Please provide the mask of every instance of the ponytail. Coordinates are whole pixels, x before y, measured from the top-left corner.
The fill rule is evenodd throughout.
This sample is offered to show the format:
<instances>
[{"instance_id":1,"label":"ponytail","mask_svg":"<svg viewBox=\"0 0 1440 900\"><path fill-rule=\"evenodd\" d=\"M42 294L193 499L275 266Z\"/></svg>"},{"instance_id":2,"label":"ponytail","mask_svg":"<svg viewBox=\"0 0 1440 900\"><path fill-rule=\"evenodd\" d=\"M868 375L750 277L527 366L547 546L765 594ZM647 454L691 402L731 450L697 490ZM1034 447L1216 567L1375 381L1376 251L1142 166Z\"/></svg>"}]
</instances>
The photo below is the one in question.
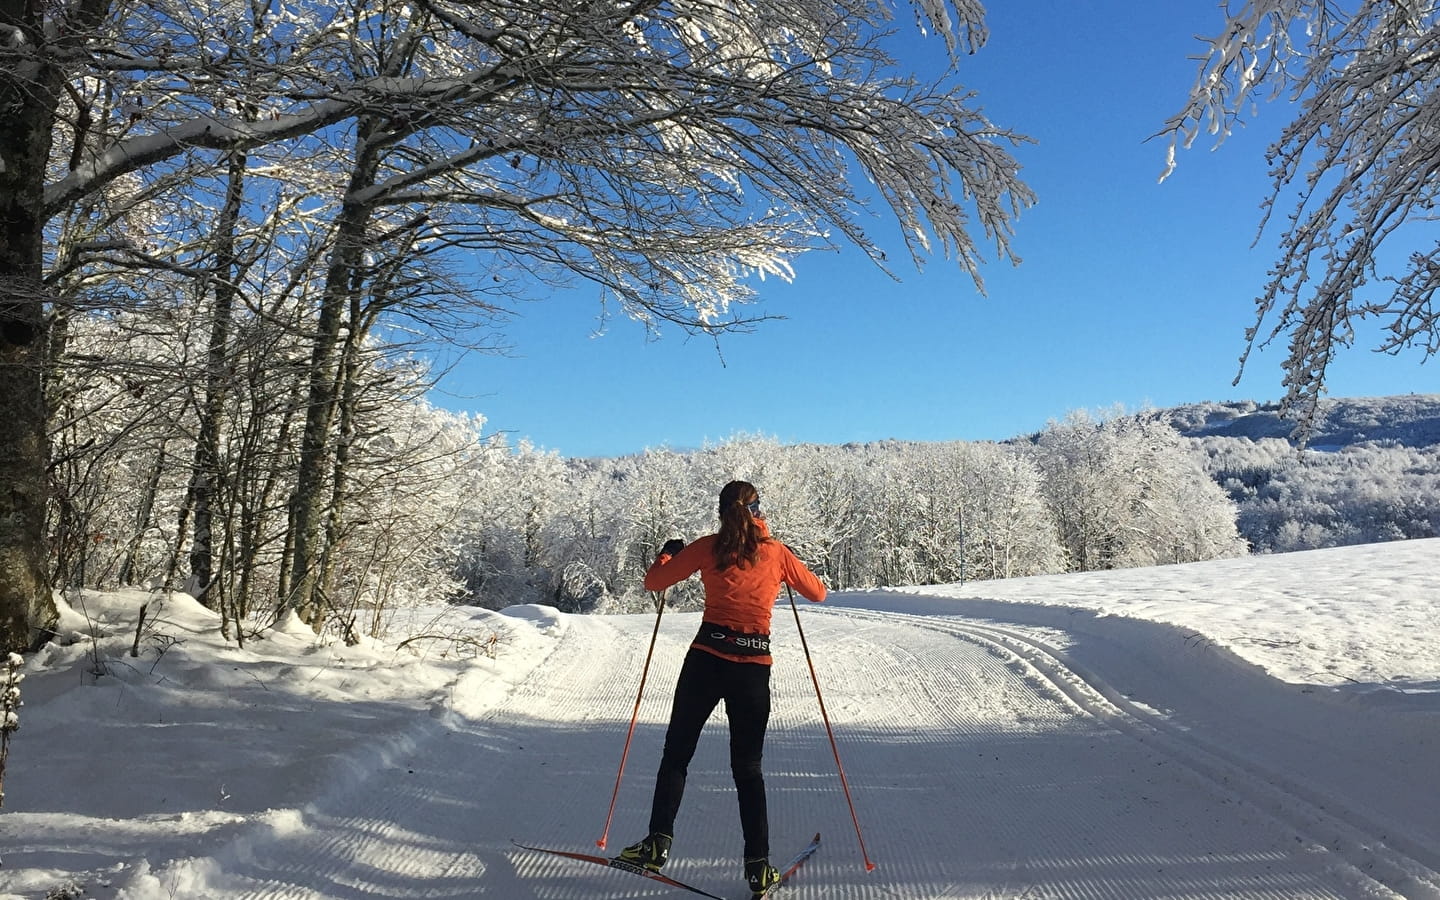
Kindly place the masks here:
<instances>
[{"instance_id":1,"label":"ponytail","mask_svg":"<svg viewBox=\"0 0 1440 900\"><path fill-rule=\"evenodd\" d=\"M744 569L754 562L759 545L768 539L750 511L750 505L759 501L758 490L747 481L731 481L721 490L719 501L719 513L720 527L714 545L716 568L723 570L733 565Z\"/></svg>"}]
</instances>

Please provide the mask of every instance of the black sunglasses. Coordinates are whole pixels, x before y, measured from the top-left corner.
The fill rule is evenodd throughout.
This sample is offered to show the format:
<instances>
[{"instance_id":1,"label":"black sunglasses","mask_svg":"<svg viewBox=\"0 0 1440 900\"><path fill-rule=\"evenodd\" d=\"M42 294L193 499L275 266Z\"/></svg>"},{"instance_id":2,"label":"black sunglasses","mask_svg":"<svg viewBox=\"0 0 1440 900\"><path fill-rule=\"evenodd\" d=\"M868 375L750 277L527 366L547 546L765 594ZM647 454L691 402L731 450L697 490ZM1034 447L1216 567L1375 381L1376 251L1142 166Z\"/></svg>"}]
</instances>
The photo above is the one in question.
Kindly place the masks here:
<instances>
[{"instance_id":1,"label":"black sunglasses","mask_svg":"<svg viewBox=\"0 0 1440 900\"><path fill-rule=\"evenodd\" d=\"M758 498L746 506L752 517L760 515L760 502Z\"/></svg>"}]
</instances>

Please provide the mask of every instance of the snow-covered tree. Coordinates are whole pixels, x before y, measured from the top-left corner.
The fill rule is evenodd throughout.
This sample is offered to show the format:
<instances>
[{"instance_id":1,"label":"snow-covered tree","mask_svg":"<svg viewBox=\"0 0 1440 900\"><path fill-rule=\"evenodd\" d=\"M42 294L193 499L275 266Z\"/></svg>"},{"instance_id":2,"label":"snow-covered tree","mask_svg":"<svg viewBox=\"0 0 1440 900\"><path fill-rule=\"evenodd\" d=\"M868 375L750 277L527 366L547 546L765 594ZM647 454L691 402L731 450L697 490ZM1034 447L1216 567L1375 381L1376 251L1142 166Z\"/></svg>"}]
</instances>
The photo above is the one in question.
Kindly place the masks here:
<instances>
[{"instance_id":1,"label":"snow-covered tree","mask_svg":"<svg viewBox=\"0 0 1440 900\"><path fill-rule=\"evenodd\" d=\"M1391 352L1418 347L1426 358L1440 350L1440 319L1434 299L1440 283L1440 243L1434 235L1434 209L1440 184L1435 163L1440 125L1440 3L1431 0L1247 0L1225 5L1186 105L1165 126L1171 136L1170 165L1173 169L1177 146L1188 146L1203 132L1222 142L1257 99L1282 99L1294 103L1295 115L1268 152L1273 183L1261 229L1280 219L1279 257L1257 299L1257 321L1247 332L1248 351L1284 335L1288 340L1284 406L1304 434L1312 424L1334 353L1354 340L1354 323L1372 317L1389 332L1378 349Z\"/></svg>"},{"instance_id":2,"label":"snow-covered tree","mask_svg":"<svg viewBox=\"0 0 1440 900\"><path fill-rule=\"evenodd\" d=\"M545 524L544 544L547 558L552 561L554 605L566 611L587 612L613 612L623 607L621 598L625 592L620 574L626 554L619 513L630 500L623 487L624 475L620 467L605 461L571 461L566 478L566 490L555 499L554 513Z\"/></svg>"},{"instance_id":3,"label":"snow-covered tree","mask_svg":"<svg viewBox=\"0 0 1440 900\"><path fill-rule=\"evenodd\" d=\"M997 579L1058 572L1065 569L1065 551L1059 539L1055 522L1045 501L1043 478L1031 458L1013 448L989 443L965 444L967 466L964 484L963 504L964 520L965 577L971 579Z\"/></svg>"},{"instance_id":4,"label":"snow-covered tree","mask_svg":"<svg viewBox=\"0 0 1440 900\"><path fill-rule=\"evenodd\" d=\"M1190 561L1242 554L1245 547L1236 530L1234 502L1207 476L1197 455L1190 452L1174 428L1147 416L1125 416L1114 412L1100 419L1078 410L1062 422L1051 422L1035 441L1036 460L1045 477L1046 491L1072 570L1092 570Z\"/></svg>"},{"instance_id":5,"label":"snow-covered tree","mask_svg":"<svg viewBox=\"0 0 1440 900\"><path fill-rule=\"evenodd\" d=\"M931 584L963 580L964 576L967 465L963 445L929 443L906 446L900 449L894 470L895 482L899 495L909 508L905 516L910 524L907 532L895 536L907 551L902 557L911 561L912 571L903 578L905 582Z\"/></svg>"},{"instance_id":6,"label":"snow-covered tree","mask_svg":"<svg viewBox=\"0 0 1440 900\"><path fill-rule=\"evenodd\" d=\"M804 445L790 450L804 471L802 485L803 497L808 507L807 528L814 536L800 542L808 550L805 560L829 587L841 589L866 584L861 545L864 521L865 496L862 455L845 448Z\"/></svg>"},{"instance_id":7,"label":"snow-covered tree","mask_svg":"<svg viewBox=\"0 0 1440 900\"><path fill-rule=\"evenodd\" d=\"M462 596L463 586L455 576L467 510L475 501L467 490L466 470L475 453L485 453L480 419L437 410L422 401L378 407L369 413L385 423L383 428L372 418L359 429L353 450L345 517L338 522L327 573L327 594L337 599L333 611L342 621L342 631L350 640L361 634L378 635L384 631L387 614L395 608Z\"/></svg>"},{"instance_id":8,"label":"snow-covered tree","mask_svg":"<svg viewBox=\"0 0 1440 900\"><path fill-rule=\"evenodd\" d=\"M673 538L690 541L715 529L718 491L707 478L696 477L696 465L692 455L665 448L646 450L637 459L635 468L627 483L628 501L619 513L625 549L620 574L623 595L631 606L653 605L640 587L644 574L666 541ZM693 582L685 582L669 590L669 603L681 607L694 604L701 598Z\"/></svg>"},{"instance_id":9,"label":"snow-covered tree","mask_svg":"<svg viewBox=\"0 0 1440 900\"><path fill-rule=\"evenodd\" d=\"M880 584L918 583L927 584L1028 575L1064 570L1065 555L1051 511L1045 501L1044 484L1037 466L1017 448L984 443L946 442L938 443L875 445L868 470L876 476L864 498L878 498L865 530L865 538L880 555L877 575Z\"/></svg>"}]
</instances>

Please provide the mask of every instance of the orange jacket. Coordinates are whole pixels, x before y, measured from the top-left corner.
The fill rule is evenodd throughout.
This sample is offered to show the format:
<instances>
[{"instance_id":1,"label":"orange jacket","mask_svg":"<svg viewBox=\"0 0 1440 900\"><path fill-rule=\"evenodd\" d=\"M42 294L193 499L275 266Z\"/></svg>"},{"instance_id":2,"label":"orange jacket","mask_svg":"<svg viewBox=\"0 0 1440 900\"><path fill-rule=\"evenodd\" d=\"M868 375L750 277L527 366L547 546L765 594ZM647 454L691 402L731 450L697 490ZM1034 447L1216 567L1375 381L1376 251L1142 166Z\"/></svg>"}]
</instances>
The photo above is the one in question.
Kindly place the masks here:
<instances>
[{"instance_id":1,"label":"orange jacket","mask_svg":"<svg viewBox=\"0 0 1440 900\"><path fill-rule=\"evenodd\" d=\"M713 547L716 535L708 535L693 542L673 557L661 554L646 573L643 583L645 590L659 591L674 585L696 573L700 573L706 597L703 619L746 634L769 634L773 608L782 582L789 585L812 602L822 602L828 593L822 582L781 542L768 538L759 544L755 561L747 567L731 566L722 571L717 569ZM771 656L732 656L698 644L697 648L731 660L767 664L772 662Z\"/></svg>"}]
</instances>

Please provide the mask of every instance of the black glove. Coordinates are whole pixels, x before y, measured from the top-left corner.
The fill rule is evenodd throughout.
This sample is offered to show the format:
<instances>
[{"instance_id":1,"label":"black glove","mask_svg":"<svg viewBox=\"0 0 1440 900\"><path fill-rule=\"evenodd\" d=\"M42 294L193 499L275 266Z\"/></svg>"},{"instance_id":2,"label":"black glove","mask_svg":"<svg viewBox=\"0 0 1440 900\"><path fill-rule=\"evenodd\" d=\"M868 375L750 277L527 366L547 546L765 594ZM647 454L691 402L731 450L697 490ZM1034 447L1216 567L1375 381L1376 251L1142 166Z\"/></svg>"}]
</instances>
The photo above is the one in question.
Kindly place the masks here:
<instances>
[{"instance_id":1,"label":"black glove","mask_svg":"<svg viewBox=\"0 0 1440 900\"><path fill-rule=\"evenodd\" d=\"M660 551L662 555L666 555L673 556L679 553L684 548L685 544L683 540L679 539L670 539L665 543Z\"/></svg>"}]
</instances>

